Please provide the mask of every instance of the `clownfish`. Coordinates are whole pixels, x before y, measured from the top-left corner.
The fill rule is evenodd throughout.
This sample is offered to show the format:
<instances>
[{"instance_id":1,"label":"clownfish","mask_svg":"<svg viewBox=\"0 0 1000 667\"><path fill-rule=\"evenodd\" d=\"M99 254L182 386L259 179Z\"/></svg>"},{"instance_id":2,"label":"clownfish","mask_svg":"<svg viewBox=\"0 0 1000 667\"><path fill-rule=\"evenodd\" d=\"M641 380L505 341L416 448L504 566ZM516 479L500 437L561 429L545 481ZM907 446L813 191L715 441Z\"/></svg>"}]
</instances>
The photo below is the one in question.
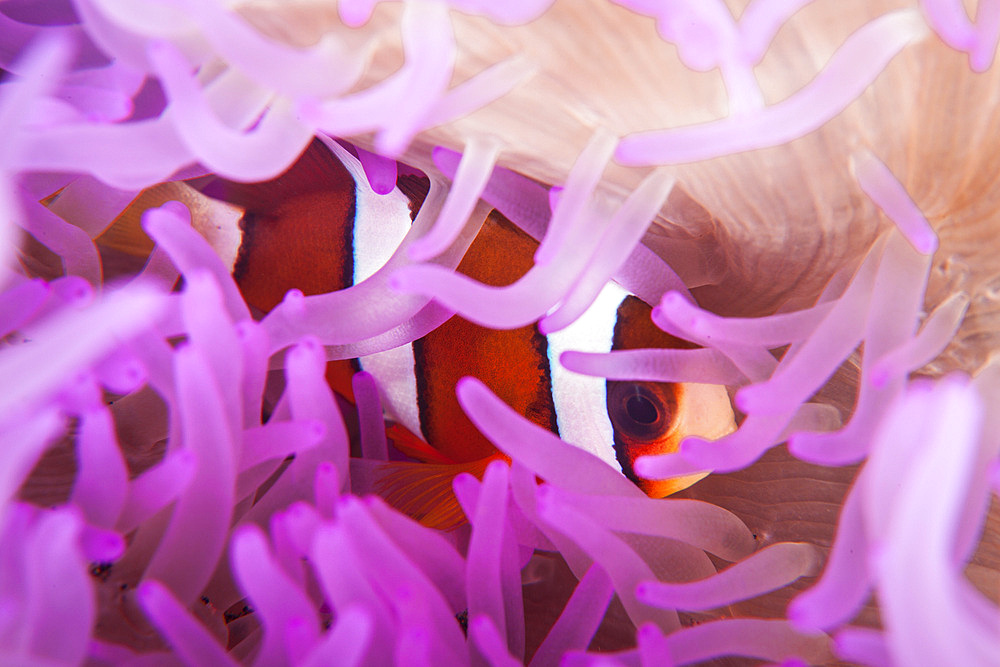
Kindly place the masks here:
<instances>
[{"instance_id":1,"label":"clownfish","mask_svg":"<svg viewBox=\"0 0 1000 667\"><path fill-rule=\"evenodd\" d=\"M391 426L388 434L396 450L419 463L388 462L378 488L390 503L428 525L447 528L465 521L451 490L451 480L462 471L481 477L488 463L504 456L479 432L463 412L454 393L457 380L474 375L522 416L597 456L620 471L650 497L663 497L695 483L702 475L660 481L638 478L633 469L638 456L674 452L687 435L716 439L735 430L734 410L725 387L705 384L613 381L571 373L558 362L565 350L606 351L621 349L697 347L658 329L651 320L651 307L613 282L606 285L593 305L572 326L544 336L535 324L512 330L492 330L455 316L411 344L355 360L329 362L327 378L333 390L352 401L351 376L360 368L375 376ZM388 260L410 228L430 185L426 177L402 170L391 193L374 193L357 158L341 145L315 139L287 171L269 182L246 184L217 179L201 187L202 193L242 209L233 276L248 304L260 315L272 310L292 288L309 295L344 289L369 277ZM513 283L531 268L537 241L493 209L456 270L482 283L501 287Z\"/></svg>"}]
</instances>

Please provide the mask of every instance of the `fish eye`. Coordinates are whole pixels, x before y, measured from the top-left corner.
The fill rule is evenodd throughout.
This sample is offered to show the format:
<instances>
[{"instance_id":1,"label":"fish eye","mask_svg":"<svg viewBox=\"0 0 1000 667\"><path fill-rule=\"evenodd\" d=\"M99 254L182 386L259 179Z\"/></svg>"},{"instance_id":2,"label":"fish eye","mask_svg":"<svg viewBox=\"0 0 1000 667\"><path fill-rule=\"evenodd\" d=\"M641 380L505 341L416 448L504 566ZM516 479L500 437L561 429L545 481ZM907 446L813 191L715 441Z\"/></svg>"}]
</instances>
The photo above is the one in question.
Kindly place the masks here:
<instances>
[{"instance_id":1,"label":"fish eye","mask_svg":"<svg viewBox=\"0 0 1000 667\"><path fill-rule=\"evenodd\" d=\"M672 430L675 420L677 409L676 399L670 385L660 383L608 382L608 410L613 426L619 435L631 440L646 441L657 439Z\"/></svg>"},{"instance_id":2,"label":"fish eye","mask_svg":"<svg viewBox=\"0 0 1000 667\"><path fill-rule=\"evenodd\" d=\"M659 416L658 408L651 400L644 396L638 393L627 397L625 404L625 409L629 417L638 424L646 425L655 423Z\"/></svg>"}]
</instances>

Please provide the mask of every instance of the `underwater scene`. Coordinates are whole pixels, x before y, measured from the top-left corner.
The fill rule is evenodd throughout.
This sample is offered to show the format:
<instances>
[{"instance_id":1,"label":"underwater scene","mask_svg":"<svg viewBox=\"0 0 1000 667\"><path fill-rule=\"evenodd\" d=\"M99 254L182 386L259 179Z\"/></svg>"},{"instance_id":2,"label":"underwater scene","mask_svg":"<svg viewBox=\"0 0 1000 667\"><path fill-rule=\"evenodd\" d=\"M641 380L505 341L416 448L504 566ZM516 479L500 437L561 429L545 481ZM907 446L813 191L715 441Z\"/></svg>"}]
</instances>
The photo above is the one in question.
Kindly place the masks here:
<instances>
[{"instance_id":1,"label":"underwater scene","mask_svg":"<svg viewBox=\"0 0 1000 667\"><path fill-rule=\"evenodd\" d=\"M1000 665L1000 115L1000 2L992 0L3 0L0 4L0 569L0 665L488 665L492 667L716 665Z\"/></svg>"}]
</instances>

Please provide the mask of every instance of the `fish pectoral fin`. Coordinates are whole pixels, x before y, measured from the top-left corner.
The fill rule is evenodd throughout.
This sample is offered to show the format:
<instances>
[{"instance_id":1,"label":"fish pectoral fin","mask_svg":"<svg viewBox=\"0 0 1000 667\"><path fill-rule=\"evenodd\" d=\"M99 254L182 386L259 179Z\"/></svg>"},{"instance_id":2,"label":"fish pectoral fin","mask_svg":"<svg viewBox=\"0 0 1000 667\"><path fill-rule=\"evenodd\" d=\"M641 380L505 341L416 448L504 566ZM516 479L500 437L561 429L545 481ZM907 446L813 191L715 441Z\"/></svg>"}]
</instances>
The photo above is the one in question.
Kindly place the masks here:
<instances>
[{"instance_id":1,"label":"fish pectoral fin","mask_svg":"<svg viewBox=\"0 0 1000 667\"><path fill-rule=\"evenodd\" d=\"M390 505L426 526L441 530L450 530L468 522L454 494L452 483L456 475L465 472L481 480L489 463L495 460L506 460L501 454L469 462L444 464L403 462L387 462L380 467L373 487Z\"/></svg>"}]
</instances>

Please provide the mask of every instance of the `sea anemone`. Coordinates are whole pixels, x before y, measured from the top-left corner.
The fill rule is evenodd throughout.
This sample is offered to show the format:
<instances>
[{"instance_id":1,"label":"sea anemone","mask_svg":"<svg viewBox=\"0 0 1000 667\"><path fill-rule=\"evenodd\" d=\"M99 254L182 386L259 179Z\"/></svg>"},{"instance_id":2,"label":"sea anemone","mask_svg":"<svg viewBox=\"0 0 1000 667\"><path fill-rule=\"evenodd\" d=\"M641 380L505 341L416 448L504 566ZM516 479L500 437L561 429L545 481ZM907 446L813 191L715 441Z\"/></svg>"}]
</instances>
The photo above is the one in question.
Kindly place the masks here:
<instances>
[{"instance_id":1,"label":"sea anemone","mask_svg":"<svg viewBox=\"0 0 1000 667\"><path fill-rule=\"evenodd\" d=\"M0 5L0 125L7 139L0 161L0 377L0 662L15 664L690 664L735 656L782 664L995 664L999 656L994 494L1000 493L1000 371L992 359L998 336L998 259L991 242L996 206L1000 6L981 0L971 16L959 0L881 1L526 0L504 3L446 0L221 3L214 0L8 0ZM331 389L326 363L380 352L419 339L456 314L485 327L559 331L576 321L612 279L653 307L652 323L692 345L679 349L563 352L567 370L607 380L710 383L729 387L740 428L714 441L688 437L675 453L637 458L635 472L648 480L709 475L666 499L652 499L608 464L527 419L472 376L454 387L467 418L503 455L480 472L453 479L462 526L425 526L379 495L378 472L392 457L378 382L359 372L348 404ZM350 288L309 295L293 289L266 315L247 303L232 275L237 249L226 233L241 212L201 191L210 179L259 184L284 173L316 137L357 160L372 193L390 193L402 174L425 174L430 185L411 229L384 265ZM494 208L539 243L530 271L511 285L485 285L455 270L487 214ZM127 249L115 234L141 226L146 236Z\"/></svg>"}]
</instances>

